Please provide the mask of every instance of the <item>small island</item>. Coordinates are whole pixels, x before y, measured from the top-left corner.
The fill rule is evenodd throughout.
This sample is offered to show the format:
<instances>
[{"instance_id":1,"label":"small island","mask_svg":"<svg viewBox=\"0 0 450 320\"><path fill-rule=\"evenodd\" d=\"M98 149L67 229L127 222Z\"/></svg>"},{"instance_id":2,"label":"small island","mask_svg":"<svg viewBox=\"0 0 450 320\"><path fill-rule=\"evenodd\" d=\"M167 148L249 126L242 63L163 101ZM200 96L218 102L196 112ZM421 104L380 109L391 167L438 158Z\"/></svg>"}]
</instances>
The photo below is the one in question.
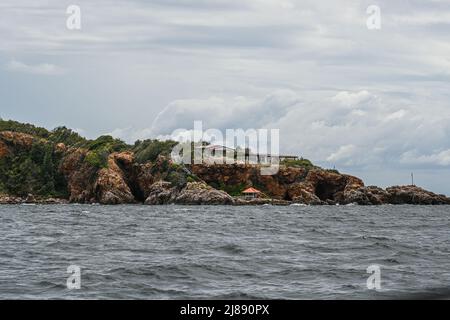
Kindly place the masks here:
<instances>
[{"instance_id":1,"label":"small island","mask_svg":"<svg viewBox=\"0 0 450 320\"><path fill-rule=\"evenodd\" d=\"M384 189L374 186L365 186L363 181L356 177L316 166L307 159L292 157L281 159L279 171L274 175L260 175L261 164L240 163L228 164L205 163L201 164L181 164L173 162L169 154L177 142L153 140L136 141L133 146L110 136L102 136L94 140L88 140L66 127L59 127L51 131L29 124L0 120L0 204L40 203L46 204L78 203L163 205L168 204L197 205L260 205L264 204L283 205L297 204L304 205L345 205L349 204L370 205L396 204L435 205L450 204L450 198L430 192L413 185L392 187Z\"/></svg>"}]
</instances>

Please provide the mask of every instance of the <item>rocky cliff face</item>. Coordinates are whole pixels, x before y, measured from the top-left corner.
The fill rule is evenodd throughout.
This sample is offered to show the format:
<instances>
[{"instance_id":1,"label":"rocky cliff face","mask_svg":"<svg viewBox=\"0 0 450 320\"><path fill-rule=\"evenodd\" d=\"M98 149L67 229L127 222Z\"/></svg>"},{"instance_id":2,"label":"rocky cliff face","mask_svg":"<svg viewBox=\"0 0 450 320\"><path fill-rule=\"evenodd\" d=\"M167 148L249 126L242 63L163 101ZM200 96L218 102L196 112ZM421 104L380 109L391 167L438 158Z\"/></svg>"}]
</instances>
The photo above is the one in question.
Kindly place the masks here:
<instances>
[{"instance_id":1,"label":"rocky cliff face","mask_svg":"<svg viewBox=\"0 0 450 320\"><path fill-rule=\"evenodd\" d=\"M291 185L304 179L307 174L306 168L281 167L277 175L267 176L260 175L260 166L239 164L227 165L201 165L192 165L190 168L193 173L208 184L219 186L233 186L256 187L270 196L277 199L281 199L290 200L289 190Z\"/></svg>"},{"instance_id":2,"label":"rocky cliff face","mask_svg":"<svg viewBox=\"0 0 450 320\"><path fill-rule=\"evenodd\" d=\"M148 189L153 182L153 177L149 175L148 166L140 166L134 163L134 156L131 152L113 153L109 155L106 168L97 169L84 161L88 151L83 149L76 149L74 150L69 150L60 167L66 178L71 202L92 203L97 202L103 204L118 204L142 202L145 198L144 194L149 193Z\"/></svg>"},{"instance_id":3,"label":"rocky cliff face","mask_svg":"<svg viewBox=\"0 0 450 320\"><path fill-rule=\"evenodd\" d=\"M356 189L365 187L363 181L358 178L352 176L329 171L315 169L310 171L309 171L305 179L301 182L296 183L290 186L288 192L290 199L295 202L309 204L334 204L338 203L345 204L354 202L352 195Z\"/></svg>"},{"instance_id":4,"label":"rocky cliff face","mask_svg":"<svg viewBox=\"0 0 450 320\"><path fill-rule=\"evenodd\" d=\"M66 179L69 196L69 201L78 203L95 202L95 196L93 190L93 182L96 172L95 168L84 162L87 152L85 149L71 149L66 154L59 168L59 169L64 175Z\"/></svg>"},{"instance_id":5,"label":"rocky cliff face","mask_svg":"<svg viewBox=\"0 0 450 320\"><path fill-rule=\"evenodd\" d=\"M125 152L123 153L114 153L109 156L107 168L101 169L98 173L97 178L94 184L94 192L99 202L105 204L136 203L136 199L132 192L129 177L132 170L133 162L133 154L129 152Z\"/></svg>"},{"instance_id":6,"label":"rocky cliff face","mask_svg":"<svg viewBox=\"0 0 450 320\"><path fill-rule=\"evenodd\" d=\"M7 144L12 146L11 147L31 148L32 145L35 139L36 138L31 135L23 133L8 131L4 131L0 132L0 139L2 143L2 145L6 147Z\"/></svg>"},{"instance_id":7,"label":"rocky cliff face","mask_svg":"<svg viewBox=\"0 0 450 320\"><path fill-rule=\"evenodd\" d=\"M145 203L150 205L167 204L233 204L238 205L272 203L279 204L299 203L313 205L356 203L362 205L401 204L450 204L450 199L443 195L438 195L415 186L398 186L385 189L371 186L366 187L361 179L352 176L318 168L296 167L281 166L277 175L265 176L260 175L260 167L252 165L193 165L186 167L174 164L167 158L160 156L153 162L137 163L133 151L111 152L107 157L105 166L98 167L86 160L91 153L88 149L67 146L62 143L54 143L52 150L60 160L57 170L64 178L67 185L68 201L80 203L122 204L127 203ZM30 152L35 144L50 144L44 139L23 133L4 131L0 133L0 159L13 156L18 152ZM249 201L232 197L229 193L238 193L249 186L262 190L267 198ZM5 194L0 196L0 203L19 203L27 201L26 197L19 197ZM40 202L57 203L61 200L37 198Z\"/></svg>"},{"instance_id":8,"label":"rocky cliff face","mask_svg":"<svg viewBox=\"0 0 450 320\"><path fill-rule=\"evenodd\" d=\"M248 165L194 165L190 167L194 174L209 184L217 184L220 186L243 186L248 187L253 186L259 189L272 198L279 200L284 200L308 204L323 204L346 203L353 202L353 191L364 186L363 181L358 178L352 176L340 174L330 171L319 169L312 169L281 166L278 174L271 176L264 176L260 175L260 167Z\"/></svg>"}]
</instances>

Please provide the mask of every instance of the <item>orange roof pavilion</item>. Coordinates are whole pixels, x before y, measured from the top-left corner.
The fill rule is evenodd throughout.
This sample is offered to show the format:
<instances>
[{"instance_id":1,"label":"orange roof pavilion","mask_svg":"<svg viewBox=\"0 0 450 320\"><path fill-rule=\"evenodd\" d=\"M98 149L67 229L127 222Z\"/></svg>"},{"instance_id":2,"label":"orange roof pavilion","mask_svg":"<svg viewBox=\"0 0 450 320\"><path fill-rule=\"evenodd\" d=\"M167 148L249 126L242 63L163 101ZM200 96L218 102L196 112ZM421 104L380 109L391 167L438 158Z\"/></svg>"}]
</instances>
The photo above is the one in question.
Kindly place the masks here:
<instances>
[{"instance_id":1,"label":"orange roof pavilion","mask_svg":"<svg viewBox=\"0 0 450 320\"><path fill-rule=\"evenodd\" d=\"M247 194L258 194L262 192L254 188L251 187L247 189L242 192L242 193Z\"/></svg>"}]
</instances>

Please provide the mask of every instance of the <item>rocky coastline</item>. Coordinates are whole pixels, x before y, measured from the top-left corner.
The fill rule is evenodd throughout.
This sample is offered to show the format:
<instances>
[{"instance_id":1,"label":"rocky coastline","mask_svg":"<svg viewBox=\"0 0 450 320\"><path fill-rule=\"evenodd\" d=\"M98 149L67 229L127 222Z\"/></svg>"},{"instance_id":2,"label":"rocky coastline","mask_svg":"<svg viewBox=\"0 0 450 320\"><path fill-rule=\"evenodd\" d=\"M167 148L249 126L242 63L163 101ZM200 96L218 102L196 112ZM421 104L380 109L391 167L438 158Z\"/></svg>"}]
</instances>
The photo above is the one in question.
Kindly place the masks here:
<instances>
[{"instance_id":1,"label":"rocky coastline","mask_svg":"<svg viewBox=\"0 0 450 320\"><path fill-rule=\"evenodd\" d=\"M32 191L25 195L13 195L0 191L0 204L36 204L96 203L108 205L121 204L135 204L158 205L172 204L189 205L261 205L265 204L282 205L345 205L349 204L368 205L399 204L422 205L450 205L450 198L428 191L416 186L395 186L384 189L374 186L365 186L363 181L356 177L317 167L290 166L282 165L277 174L270 176L260 175L260 165L238 164L226 165L222 164L180 165L172 162L169 156L160 153L153 161L138 161L134 150L113 151L107 154L103 165L99 166L91 161L93 151L88 148L67 145L62 142L51 141L22 132L0 131L0 159L31 152L36 144L51 145L52 155L59 159L55 172L62 177L67 195L62 197L35 195ZM244 189L249 187L255 187L263 192L263 198L247 200L237 195Z\"/></svg>"},{"instance_id":2,"label":"rocky coastline","mask_svg":"<svg viewBox=\"0 0 450 320\"><path fill-rule=\"evenodd\" d=\"M91 199L90 201L77 201L63 198L45 197L35 197L31 195L25 197L21 197L6 195L0 195L0 205L38 204L41 205L58 205L74 203L87 204L102 204L106 205L129 204L160 205L178 204L179 205L233 205L237 206L268 205L284 206L291 205L311 205L315 206L324 205L450 205L450 201L448 197L430 192L416 186L396 186L385 189L373 186L360 188L350 191L347 196L338 200L329 199L325 200L318 199L316 195L303 191L301 197L290 200L270 198L245 199L241 197L233 197L223 191L215 189L205 184L189 183L184 189L180 190L174 189L168 182L160 181L153 184L150 188L151 192L144 202L136 200L131 201L115 197L113 192L110 193L111 198L105 198L102 200Z\"/></svg>"}]
</instances>

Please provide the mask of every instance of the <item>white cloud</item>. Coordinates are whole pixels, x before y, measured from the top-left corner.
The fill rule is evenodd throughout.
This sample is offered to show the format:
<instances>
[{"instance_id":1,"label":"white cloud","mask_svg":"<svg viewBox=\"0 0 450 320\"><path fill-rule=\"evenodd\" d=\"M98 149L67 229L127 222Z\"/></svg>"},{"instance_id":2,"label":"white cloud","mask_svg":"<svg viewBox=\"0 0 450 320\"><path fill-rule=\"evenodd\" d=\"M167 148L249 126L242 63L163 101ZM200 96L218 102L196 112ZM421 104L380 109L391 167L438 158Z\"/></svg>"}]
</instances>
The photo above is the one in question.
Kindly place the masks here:
<instances>
[{"instance_id":1,"label":"white cloud","mask_svg":"<svg viewBox=\"0 0 450 320\"><path fill-rule=\"evenodd\" d=\"M356 92L352 92L344 91L340 92L333 97L331 101L335 102L344 107L354 107L363 103L365 103L375 98L374 95L370 94L367 90L361 90L363 91Z\"/></svg>"},{"instance_id":2,"label":"white cloud","mask_svg":"<svg viewBox=\"0 0 450 320\"><path fill-rule=\"evenodd\" d=\"M427 155L420 154L416 151L407 151L401 155L401 162L405 164L410 164L431 165L446 166L450 166L450 148L439 152Z\"/></svg>"},{"instance_id":3,"label":"white cloud","mask_svg":"<svg viewBox=\"0 0 450 320\"><path fill-rule=\"evenodd\" d=\"M153 122L152 131L154 135L163 134L169 134L173 131L179 129L191 129L195 121L199 120L203 121L204 129L215 128L222 130L229 129L236 129L240 128L245 129L253 128L254 129L265 128L285 114L289 108L297 104L300 99L293 91L287 90L278 90L268 95L262 99L243 97L241 96L232 98L214 97L206 99L200 99L178 100L171 103L165 108L160 113Z\"/></svg>"},{"instance_id":4,"label":"white cloud","mask_svg":"<svg viewBox=\"0 0 450 320\"><path fill-rule=\"evenodd\" d=\"M34 65L29 65L22 62L15 60L11 60L7 65L7 69L14 72L19 72L31 74L52 76L64 74L64 69L58 66L52 64L46 63Z\"/></svg>"},{"instance_id":5,"label":"white cloud","mask_svg":"<svg viewBox=\"0 0 450 320\"><path fill-rule=\"evenodd\" d=\"M399 110L390 114L389 114L385 117L385 121L390 121L399 120L403 118L404 118L407 113L405 110L401 109L402 110Z\"/></svg>"},{"instance_id":6,"label":"white cloud","mask_svg":"<svg viewBox=\"0 0 450 320\"><path fill-rule=\"evenodd\" d=\"M347 160L351 157L353 156L357 149L355 146L350 144L350 145L341 146L338 150L330 155L326 160L330 162L334 162L338 161Z\"/></svg>"}]
</instances>

